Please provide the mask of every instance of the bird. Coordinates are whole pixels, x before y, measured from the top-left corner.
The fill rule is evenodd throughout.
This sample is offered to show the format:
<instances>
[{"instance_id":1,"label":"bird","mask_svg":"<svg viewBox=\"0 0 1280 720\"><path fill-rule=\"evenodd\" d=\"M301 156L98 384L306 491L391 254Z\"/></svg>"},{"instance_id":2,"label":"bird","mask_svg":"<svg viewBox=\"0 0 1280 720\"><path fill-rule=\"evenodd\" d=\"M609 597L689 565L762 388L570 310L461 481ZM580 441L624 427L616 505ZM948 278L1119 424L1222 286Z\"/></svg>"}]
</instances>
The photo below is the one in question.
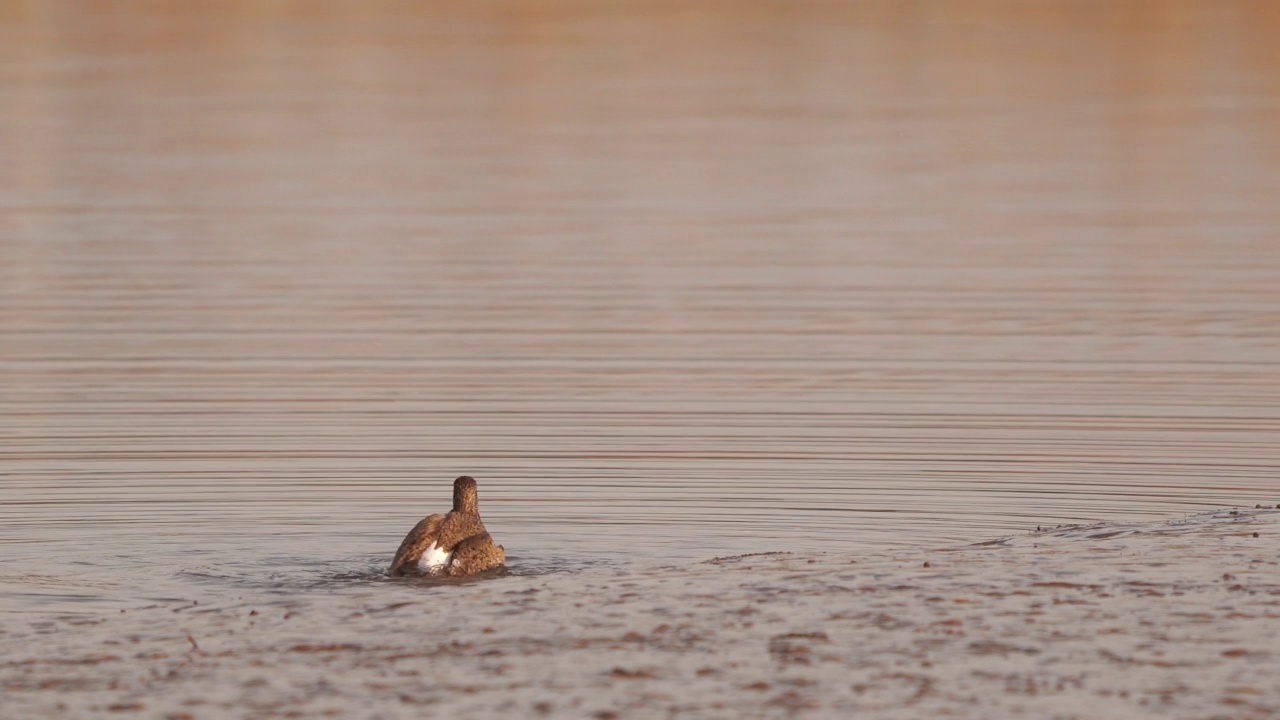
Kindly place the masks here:
<instances>
[{"instance_id":1,"label":"bird","mask_svg":"<svg viewBox=\"0 0 1280 720\"><path fill-rule=\"evenodd\" d=\"M419 575L444 576L461 576L472 575L503 566L505 562L504 546L495 544L479 516L477 486L474 477L463 475L453 482L453 509L445 515L433 514L418 522L401 542L388 571L391 576Z\"/></svg>"}]
</instances>

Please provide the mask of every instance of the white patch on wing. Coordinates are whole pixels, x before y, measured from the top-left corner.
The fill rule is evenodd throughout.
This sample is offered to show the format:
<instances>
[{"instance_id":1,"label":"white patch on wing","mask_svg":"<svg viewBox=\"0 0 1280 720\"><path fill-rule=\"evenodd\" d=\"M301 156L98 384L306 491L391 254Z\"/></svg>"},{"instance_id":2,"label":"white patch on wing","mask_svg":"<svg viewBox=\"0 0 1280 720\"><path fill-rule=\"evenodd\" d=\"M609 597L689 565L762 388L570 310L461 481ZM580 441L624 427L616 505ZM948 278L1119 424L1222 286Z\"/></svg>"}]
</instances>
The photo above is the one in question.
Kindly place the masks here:
<instances>
[{"instance_id":1,"label":"white patch on wing","mask_svg":"<svg viewBox=\"0 0 1280 720\"><path fill-rule=\"evenodd\" d=\"M423 572L434 575L441 574L445 571L451 556L451 554L433 542L427 549L420 558L418 562L418 568Z\"/></svg>"}]
</instances>

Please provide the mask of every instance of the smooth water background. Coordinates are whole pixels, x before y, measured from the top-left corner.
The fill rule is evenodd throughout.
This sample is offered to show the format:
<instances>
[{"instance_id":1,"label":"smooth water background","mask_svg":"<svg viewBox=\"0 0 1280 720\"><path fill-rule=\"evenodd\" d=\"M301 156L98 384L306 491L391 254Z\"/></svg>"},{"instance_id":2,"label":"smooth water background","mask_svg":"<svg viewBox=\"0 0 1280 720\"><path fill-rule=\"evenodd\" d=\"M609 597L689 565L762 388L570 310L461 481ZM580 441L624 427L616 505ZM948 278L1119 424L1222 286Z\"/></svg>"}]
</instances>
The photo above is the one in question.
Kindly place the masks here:
<instances>
[{"instance_id":1,"label":"smooth water background","mask_svg":"<svg viewBox=\"0 0 1280 720\"><path fill-rule=\"evenodd\" d=\"M0 612L103 607L200 592L292 591L309 583L373 578L417 518L446 508L453 476L477 475L487 523L520 573L790 549L811 551L971 541L1056 523L1151 518L1280 498L1280 17L1273 3L755 2L672 4L568 2L217 4L8 4L0 12Z\"/></svg>"}]
</instances>

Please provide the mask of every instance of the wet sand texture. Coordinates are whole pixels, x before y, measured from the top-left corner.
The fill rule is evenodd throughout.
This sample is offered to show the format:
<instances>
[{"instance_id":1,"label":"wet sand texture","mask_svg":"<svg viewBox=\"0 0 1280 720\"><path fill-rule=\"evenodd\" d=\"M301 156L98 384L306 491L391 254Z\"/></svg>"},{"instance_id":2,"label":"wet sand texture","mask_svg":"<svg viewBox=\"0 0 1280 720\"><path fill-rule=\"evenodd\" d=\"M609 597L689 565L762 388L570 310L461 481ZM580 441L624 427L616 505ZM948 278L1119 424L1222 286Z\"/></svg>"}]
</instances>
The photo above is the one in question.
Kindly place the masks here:
<instances>
[{"instance_id":1,"label":"wet sand texture","mask_svg":"<svg viewBox=\"0 0 1280 720\"><path fill-rule=\"evenodd\" d=\"M70 617L29 624L6 617L0 680L7 716L302 717L837 717L1272 718L1280 707L1280 510L1212 512L1169 522L1072 527L945 549L743 556L632 572L593 571L539 576L512 575L466 583L372 580L368 592L341 617L302 594L285 607L170 603L99 618Z\"/></svg>"}]
</instances>

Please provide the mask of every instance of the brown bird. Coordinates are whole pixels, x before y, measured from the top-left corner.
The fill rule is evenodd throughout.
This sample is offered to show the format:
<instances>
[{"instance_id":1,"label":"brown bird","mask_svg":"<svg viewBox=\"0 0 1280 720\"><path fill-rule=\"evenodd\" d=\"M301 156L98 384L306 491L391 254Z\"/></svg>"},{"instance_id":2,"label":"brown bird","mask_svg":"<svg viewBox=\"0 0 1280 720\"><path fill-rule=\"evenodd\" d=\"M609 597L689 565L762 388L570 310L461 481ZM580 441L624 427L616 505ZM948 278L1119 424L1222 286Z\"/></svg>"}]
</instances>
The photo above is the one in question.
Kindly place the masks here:
<instances>
[{"instance_id":1,"label":"brown bird","mask_svg":"<svg viewBox=\"0 0 1280 720\"><path fill-rule=\"evenodd\" d=\"M504 547L494 544L479 515L476 480L469 476L461 476L454 481L453 510L446 515L434 514L423 519L408 533L396 553L389 570L391 576L423 574L432 575L464 576L503 566L505 559Z\"/></svg>"}]
</instances>

